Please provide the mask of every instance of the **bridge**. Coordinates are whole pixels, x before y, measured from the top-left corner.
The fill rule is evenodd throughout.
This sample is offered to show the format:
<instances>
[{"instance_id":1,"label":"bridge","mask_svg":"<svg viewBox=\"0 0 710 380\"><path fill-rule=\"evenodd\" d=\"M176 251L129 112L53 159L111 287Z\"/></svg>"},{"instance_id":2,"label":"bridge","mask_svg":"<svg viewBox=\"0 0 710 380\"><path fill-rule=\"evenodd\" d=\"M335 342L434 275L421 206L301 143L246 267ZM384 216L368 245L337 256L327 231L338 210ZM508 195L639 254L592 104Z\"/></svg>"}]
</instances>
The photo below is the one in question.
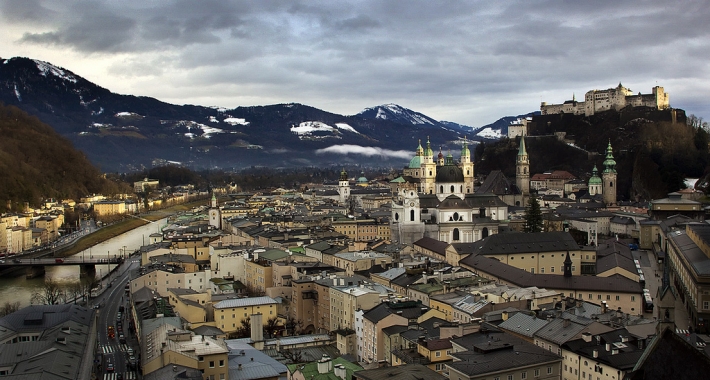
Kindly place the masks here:
<instances>
[{"instance_id":1,"label":"bridge","mask_svg":"<svg viewBox=\"0 0 710 380\"><path fill-rule=\"evenodd\" d=\"M4 260L4 262L0 262L0 267L11 267L34 266L50 266L73 265L89 265L112 264L118 264L122 263L124 259L122 257L108 258L91 258L87 259L79 258L62 258L58 259L49 257L37 257L33 258L23 257L17 258L9 258Z\"/></svg>"},{"instance_id":2,"label":"bridge","mask_svg":"<svg viewBox=\"0 0 710 380\"><path fill-rule=\"evenodd\" d=\"M67 266L69 265L80 266L80 272L81 276L95 276L97 265L108 265L112 264L117 265L121 264L125 259L121 257L107 258L91 258L87 259L74 257L68 258L34 257L20 256L22 257L7 258L0 263L0 268L10 270L14 269L25 268L25 275L28 279L45 275L45 266Z\"/></svg>"}]
</instances>

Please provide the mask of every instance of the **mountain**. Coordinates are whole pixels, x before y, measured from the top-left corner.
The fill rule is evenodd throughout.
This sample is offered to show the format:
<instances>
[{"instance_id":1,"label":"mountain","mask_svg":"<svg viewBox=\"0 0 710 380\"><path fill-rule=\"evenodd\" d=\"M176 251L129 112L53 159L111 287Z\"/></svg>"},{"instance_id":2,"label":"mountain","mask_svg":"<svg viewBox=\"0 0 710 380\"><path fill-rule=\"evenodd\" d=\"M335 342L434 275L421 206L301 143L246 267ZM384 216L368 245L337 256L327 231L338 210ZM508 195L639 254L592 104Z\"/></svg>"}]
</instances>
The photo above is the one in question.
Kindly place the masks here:
<instances>
[{"instance_id":1,"label":"mountain","mask_svg":"<svg viewBox=\"0 0 710 380\"><path fill-rule=\"evenodd\" d=\"M447 121L438 121L428 116L396 104L385 104L365 109L356 115L363 118L369 119L386 120L402 124L403 125L420 126L443 129L452 132L462 134L470 134L474 128L464 125Z\"/></svg>"},{"instance_id":2,"label":"mountain","mask_svg":"<svg viewBox=\"0 0 710 380\"><path fill-rule=\"evenodd\" d=\"M32 206L38 206L42 198L49 197L58 199L77 198L93 193L113 194L128 191L118 184L104 178L98 169L94 167L82 153L73 148L69 141L56 133L52 128L14 106L0 106L0 169L2 176L0 183L0 212L7 211L9 202L13 210L19 210L23 201L29 201Z\"/></svg>"},{"instance_id":3,"label":"mountain","mask_svg":"<svg viewBox=\"0 0 710 380\"><path fill-rule=\"evenodd\" d=\"M53 127L58 133L68 139L103 171L134 171L157 164L173 162L196 168L240 168L262 165L287 167L331 164L398 165L409 159L419 141L429 137L434 145L452 149L463 133L421 114L395 105L376 107L354 116L343 116L297 103L243 107L229 109L191 105L173 105L153 98L116 94L91 82L68 70L42 61L25 58L12 58L6 60L0 59L0 102L18 107Z\"/></svg>"},{"instance_id":4,"label":"mountain","mask_svg":"<svg viewBox=\"0 0 710 380\"><path fill-rule=\"evenodd\" d=\"M501 118L494 122L475 129L474 128L474 132L477 136L488 139L499 139L507 135L508 130L508 126L512 122L518 120L540 115L540 111L535 111L523 115L513 116L508 116Z\"/></svg>"}]
</instances>

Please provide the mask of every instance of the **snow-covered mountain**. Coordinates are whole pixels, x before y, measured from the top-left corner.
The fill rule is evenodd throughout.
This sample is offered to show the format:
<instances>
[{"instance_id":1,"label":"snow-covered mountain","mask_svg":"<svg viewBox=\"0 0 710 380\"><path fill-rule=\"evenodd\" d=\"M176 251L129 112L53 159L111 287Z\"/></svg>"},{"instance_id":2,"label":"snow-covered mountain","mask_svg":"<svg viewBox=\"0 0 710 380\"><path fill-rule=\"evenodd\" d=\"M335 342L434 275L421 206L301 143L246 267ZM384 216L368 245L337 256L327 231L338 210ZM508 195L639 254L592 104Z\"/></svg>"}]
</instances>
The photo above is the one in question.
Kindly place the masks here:
<instances>
[{"instance_id":1,"label":"snow-covered mountain","mask_svg":"<svg viewBox=\"0 0 710 380\"><path fill-rule=\"evenodd\" d=\"M402 124L421 125L440 126L439 122L427 116L422 114L395 104L386 104L368 108L366 109L356 115L368 119L376 119L392 121Z\"/></svg>"},{"instance_id":2,"label":"snow-covered mountain","mask_svg":"<svg viewBox=\"0 0 710 380\"><path fill-rule=\"evenodd\" d=\"M479 127L473 130L476 136L487 139L499 139L507 135L508 131L508 125L516 120L534 116L540 115L539 110L522 115L514 116L505 116L490 124Z\"/></svg>"}]
</instances>

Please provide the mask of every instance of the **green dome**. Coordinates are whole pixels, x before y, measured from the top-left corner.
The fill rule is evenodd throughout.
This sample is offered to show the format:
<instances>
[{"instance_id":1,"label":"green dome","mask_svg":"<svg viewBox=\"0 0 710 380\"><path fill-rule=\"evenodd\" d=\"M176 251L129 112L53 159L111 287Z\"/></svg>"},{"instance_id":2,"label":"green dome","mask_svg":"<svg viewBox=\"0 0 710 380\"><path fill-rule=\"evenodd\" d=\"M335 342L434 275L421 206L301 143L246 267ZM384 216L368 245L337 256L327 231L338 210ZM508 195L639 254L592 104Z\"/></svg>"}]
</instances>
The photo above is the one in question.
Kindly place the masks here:
<instances>
[{"instance_id":1,"label":"green dome","mask_svg":"<svg viewBox=\"0 0 710 380\"><path fill-rule=\"evenodd\" d=\"M461 156L470 156L470 151L468 147L467 141L465 138L461 152Z\"/></svg>"},{"instance_id":2,"label":"green dome","mask_svg":"<svg viewBox=\"0 0 710 380\"><path fill-rule=\"evenodd\" d=\"M589 180L589 186L596 185L600 185L602 184L602 180L598 175L598 171L596 165L595 165L593 169L592 175Z\"/></svg>"},{"instance_id":3,"label":"green dome","mask_svg":"<svg viewBox=\"0 0 710 380\"><path fill-rule=\"evenodd\" d=\"M605 168L604 173L616 173L615 167L616 163L613 156L612 147L610 143L610 141L607 148L607 151L606 158L603 164Z\"/></svg>"},{"instance_id":4,"label":"green dome","mask_svg":"<svg viewBox=\"0 0 710 380\"><path fill-rule=\"evenodd\" d=\"M421 167L421 156L417 155L411 159L411 160L409 164L409 168L417 168L417 169Z\"/></svg>"}]
</instances>

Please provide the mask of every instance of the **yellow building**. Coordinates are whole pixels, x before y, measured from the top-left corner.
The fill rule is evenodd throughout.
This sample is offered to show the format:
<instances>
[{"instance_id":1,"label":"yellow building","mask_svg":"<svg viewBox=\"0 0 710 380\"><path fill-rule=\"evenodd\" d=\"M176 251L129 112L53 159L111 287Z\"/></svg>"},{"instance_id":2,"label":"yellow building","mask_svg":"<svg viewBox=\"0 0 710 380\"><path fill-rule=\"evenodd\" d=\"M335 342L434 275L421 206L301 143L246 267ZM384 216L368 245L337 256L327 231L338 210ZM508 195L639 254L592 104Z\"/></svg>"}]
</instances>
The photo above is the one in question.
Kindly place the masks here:
<instances>
[{"instance_id":1,"label":"yellow building","mask_svg":"<svg viewBox=\"0 0 710 380\"><path fill-rule=\"evenodd\" d=\"M277 302L270 297L264 296L260 297L256 297L232 299L221 301L213 305L214 311L215 325L227 334L235 331L242 325L241 321L245 319L250 320L251 316L257 314L261 315L263 325L266 325L268 320L272 318L277 318Z\"/></svg>"},{"instance_id":2,"label":"yellow building","mask_svg":"<svg viewBox=\"0 0 710 380\"><path fill-rule=\"evenodd\" d=\"M207 292L200 292L190 289L172 288L168 290L168 296L170 304L174 307L176 313L183 319L190 324L191 329L204 325L214 326L214 321L212 308L211 295Z\"/></svg>"},{"instance_id":3,"label":"yellow building","mask_svg":"<svg viewBox=\"0 0 710 380\"><path fill-rule=\"evenodd\" d=\"M125 202L121 201L100 201L93 204L95 214L99 217L103 216L116 215L126 214L127 210L126 207Z\"/></svg>"},{"instance_id":4,"label":"yellow building","mask_svg":"<svg viewBox=\"0 0 710 380\"><path fill-rule=\"evenodd\" d=\"M143 376L167 366L179 365L200 370L206 379L228 379L229 368L228 363L228 349L223 340L217 340L207 336L192 335L190 331L180 330L169 324L163 324L147 334L144 340L145 343L142 348L143 356L141 356Z\"/></svg>"}]
</instances>

